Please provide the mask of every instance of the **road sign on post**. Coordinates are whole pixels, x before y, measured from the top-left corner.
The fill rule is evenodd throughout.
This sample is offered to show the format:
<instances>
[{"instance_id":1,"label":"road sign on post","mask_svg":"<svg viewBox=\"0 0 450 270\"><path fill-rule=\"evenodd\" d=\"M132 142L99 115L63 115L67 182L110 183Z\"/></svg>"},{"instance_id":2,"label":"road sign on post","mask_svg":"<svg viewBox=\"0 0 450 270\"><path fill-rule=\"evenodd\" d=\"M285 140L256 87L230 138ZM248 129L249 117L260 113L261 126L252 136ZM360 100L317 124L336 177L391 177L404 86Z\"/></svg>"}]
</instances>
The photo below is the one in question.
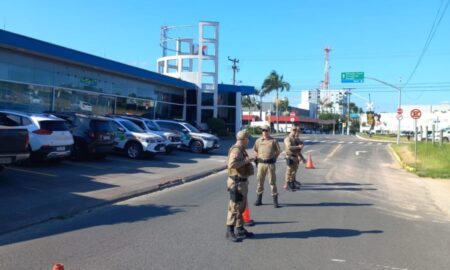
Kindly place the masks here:
<instances>
[{"instance_id":1,"label":"road sign on post","mask_svg":"<svg viewBox=\"0 0 450 270\"><path fill-rule=\"evenodd\" d=\"M364 81L364 72L342 72L341 75L341 83L363 83Z\"/></svg>"},{"instance_id":2,"label":"road sign on post","mask_svg":"<svg viewBox=\"0 0 450 270\"><path fill-rule=\"evenodd\" d=\"M398 108L397 110L397 114L401 115L403 113L403 109L402 108Z\"/></svg>"},{"instance_id":3,"label":"road sign on post","mask_svg":"<svg viewBox=\"0 0 450 270\"><path fill-rule=\"evenodd\" d=\"M411 109L410 116L414 119L419 119L421 116L421 111L418 109L413 109L412 111Z\"/></svg>"}]
</instances>

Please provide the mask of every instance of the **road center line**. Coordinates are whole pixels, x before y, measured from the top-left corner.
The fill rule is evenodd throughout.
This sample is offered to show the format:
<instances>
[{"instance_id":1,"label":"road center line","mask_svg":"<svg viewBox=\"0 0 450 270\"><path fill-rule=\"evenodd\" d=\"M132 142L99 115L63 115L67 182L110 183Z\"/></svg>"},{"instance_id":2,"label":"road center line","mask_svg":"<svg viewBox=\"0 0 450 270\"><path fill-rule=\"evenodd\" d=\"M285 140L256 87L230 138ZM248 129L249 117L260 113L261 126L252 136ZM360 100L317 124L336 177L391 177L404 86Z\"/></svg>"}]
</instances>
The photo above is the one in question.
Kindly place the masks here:
<instances>
[{"instance_id":1,"label":"road center line","mask_svg":"<svg viewBox=\"0 0 450 270\"><path fill-rule=\"evenodd\" d=\"M334 155L337 151L342 145L340 144L338 144L335 148L324 160L324 162L325 162Z\"/></svg>"}]
</instances>

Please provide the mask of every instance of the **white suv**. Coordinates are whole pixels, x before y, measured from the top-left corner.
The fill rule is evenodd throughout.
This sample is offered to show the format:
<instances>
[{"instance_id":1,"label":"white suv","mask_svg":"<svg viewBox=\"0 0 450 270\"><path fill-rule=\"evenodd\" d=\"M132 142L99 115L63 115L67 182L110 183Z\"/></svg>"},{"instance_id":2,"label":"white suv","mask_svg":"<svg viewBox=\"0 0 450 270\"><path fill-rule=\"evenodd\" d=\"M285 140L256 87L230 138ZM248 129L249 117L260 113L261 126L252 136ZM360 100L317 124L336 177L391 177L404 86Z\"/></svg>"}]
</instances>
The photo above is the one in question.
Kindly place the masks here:
<instances>
[{"instance_id":1,"label":"white suv","mask_svg":"<svg viewBox=\"0 0 450 270\"><path fill-rule=\"evenodd\" d=\"M115 133L115 148L119 150L124 150L129 158L135 159L141 157L144 153L148 154L152 156L157 153L165 152L165 139L155 134L148 134L138 126L132 122L126 119L119 117L112 117L113 122L111 124Z\"/></svg>"},{"instance_id":2,"label":"white suv","mask_svg":"<svg viewBox=\"0 0 450 270\"><path fill-rule=\"evenodd\" d=\"M216 149L220 147L219 142L219 138L211 134L202 132L190 124L186 122L180 122L169 120L154 120L161 128L181 132L182 136L181 141L183 146L188 147L192 152L196 153L207 152L213 149Z\"/></svg>"},{"instance_id":3,"label":"white suv","mask_svg":"<svg viewBox=\"0 0 450 270\"><path fill-rule=\"evenodd\" d=\"M0 110L0 114L1 114L9 119L13 119L17 124L17 126L21 126L27 129L29 133L29 148L32 159L39 159L43 160L50 159L61 159L70 156L74 140L64 120L50 114L38 114L6 110Z\"/></svg>"},{"instance_id":4,"label":"white suv","mask_svg":"<svg viewBox=\"0 0 450 270\"><path fill-rule=\"evenodd\" d=\"M181 136L174 132L167 130L168 131L163 130L153 121L143 117L138 116L126 115L121 115L117 116L131 121L137 125L147 133L151 134L155 134L160 136L165 139L166 149L166 153L169 153L176 149L181 147Z\"/></svg>"}]
</instances>

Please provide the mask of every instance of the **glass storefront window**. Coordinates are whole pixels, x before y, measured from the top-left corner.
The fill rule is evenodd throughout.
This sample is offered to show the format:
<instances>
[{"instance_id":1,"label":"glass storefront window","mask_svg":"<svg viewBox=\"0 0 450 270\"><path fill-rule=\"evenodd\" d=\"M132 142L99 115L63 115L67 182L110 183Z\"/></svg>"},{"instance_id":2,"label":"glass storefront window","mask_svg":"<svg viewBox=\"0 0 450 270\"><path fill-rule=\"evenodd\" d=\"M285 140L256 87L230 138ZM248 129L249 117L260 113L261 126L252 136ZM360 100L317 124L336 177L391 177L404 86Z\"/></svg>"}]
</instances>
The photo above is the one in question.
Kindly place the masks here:
<instances>
[{"instance_id":1,"label":"glass storefront window","mask_svg":"<svg viewBox=\"0 0 450 270\"><path fill-rule=\"evenodd\" d=\"M196 105L197 103L197 91L195 90L188 90L186 93L186 102L187 104Z\"/></svg>"},{"instance_id":2,"label":"glass storefront window","mask_svg":"<svg viewBox=\"0 0 450 270\"><path fill-rule=\"evenodd\" d=\"M223 119L225 122L227 127L230 131L234 131L235 129L236 114L236 110L235 108L223 107L219 107L218 110L218 118Z\"/></svg>"},{"instance_id":3,"label":"glass storefront window","mask_svg":"<svg viewBox=\"0 0 450 270\"><path fill-rule=\"evenodd\" d=\"M52 88L31 85L14 83L6 82L0 82L0 108L9 109L28 112L41 112L51 110Z\"/></svg>"},{"instance_id":4,"label":"glass storefront window","mask_svg":"<svg viewBox=\"0 0 450 270\"><path fill-rule=\"evenodd\" d=\"M145 114L147 118L150 115L152 119L154 114L155 108L155 102L152 100L148 100L133 98L127 98L117 97L116 110L115 114L128 114L141 115Z\"/></svg>"},{"instance_id":5,"label":"glass storefront window","mask_svg":"<svg viewBox=\"0 0 450 270\"><path fill-rule=\"evenodd\" d=\"M235 106L236 102L236 93L231 93L225 92L223 93L219 93L218 96L218 105L222 105Z\"/></svg>"},{"instance_id":6,"label":"glass storefront window","mask_svg":"<svg viewBox=\"0 0 450 270\"><path fill-rule=\"evenodd\" d=\"M211 118L213 118L213 110L208 109L204 109L203 111L202 109L201 118L201 122L203 123L207 123L207 120Z\"/></svg>"},{"instance_id":7,"label":"glass storefront window","mask_svg":"<svg viewBox=\"0 0 450 270\"><path fill-rule=\"evenodd\" d=\"M196 122L197 111L197 107L195 106L187 106L186 109L186 121L189 122Z\"/></svg>"},{"instance_id":8,"label":"glass storefront window","mask_svg":"<svg viewBox=\"0 0 450 270\"><path fill-rule=\"evenodd\" d=\"M183 119L183 107L184 106L180 105L169 104L161 102L157 102L156 110L155 119L168 119L172 120L177 119Z\"/></svg>"},{"instance_id":9,"label":"glass storefront window","mask_svg":"<svg viewBox=\"0 0 450 270\"><path fill-rule=\"evenodd\" d=\"M55 111L60 111L62 112L67 111L84 113L107 114L113 113L114 105L114 97L102 95L88 93L65 89L55 89Z\"/></svg>"},{"instance_id":10,"label":"glass storefront window","mask_svg":"<svg viewBox=\"0 0 450 270\"><path fill-rule=\"evenodd\" d=\"M212 93L202 93L202 106L213 106L214 104L213 100L214 98L214 94Z\"/></svg>"}]
</instances>

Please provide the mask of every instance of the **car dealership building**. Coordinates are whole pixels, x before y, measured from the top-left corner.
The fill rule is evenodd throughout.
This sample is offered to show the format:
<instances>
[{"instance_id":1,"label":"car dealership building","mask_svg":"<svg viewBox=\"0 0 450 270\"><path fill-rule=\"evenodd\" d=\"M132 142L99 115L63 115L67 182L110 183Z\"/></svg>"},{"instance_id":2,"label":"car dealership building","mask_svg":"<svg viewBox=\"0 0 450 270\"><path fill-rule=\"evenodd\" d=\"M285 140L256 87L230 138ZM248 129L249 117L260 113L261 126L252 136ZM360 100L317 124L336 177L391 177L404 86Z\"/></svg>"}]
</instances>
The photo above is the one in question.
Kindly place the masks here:
<instances>
[{"instance_id":1,"label":"car dealership building","mask_svg":"<svg viewBox=\"0 0 450 270\"><path fill-rule=\"evenodd\" d=\"M198 106L210 101L199 99L199 87L194 83L121 63L14 33L0 30L0 108L32 112L57 111L73 111L100 114L122 114L153 115L153 119L177 119L191 122L204 123L212 116L224 119L231 132L241 128L241 93L250 94L254 92L254 87L249 87L219 84L216 94L208 106L213 109L214 115L209 114L199 115Z\"/></svg>"}]
</instances>

